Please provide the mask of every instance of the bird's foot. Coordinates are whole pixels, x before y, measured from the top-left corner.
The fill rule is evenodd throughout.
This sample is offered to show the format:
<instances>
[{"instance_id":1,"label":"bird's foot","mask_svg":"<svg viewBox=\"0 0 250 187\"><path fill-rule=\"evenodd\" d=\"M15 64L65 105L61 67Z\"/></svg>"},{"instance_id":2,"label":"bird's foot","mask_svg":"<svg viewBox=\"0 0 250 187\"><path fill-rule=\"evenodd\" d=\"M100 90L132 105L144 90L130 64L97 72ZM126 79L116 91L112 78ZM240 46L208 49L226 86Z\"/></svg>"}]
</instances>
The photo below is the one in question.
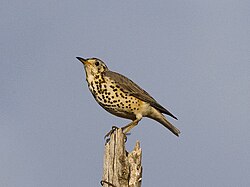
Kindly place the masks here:
<instances>
[{"instance_id":1,"label":"bird's foot","mask_svg":"<svg viewBox=\"0 0 250 187\"><path fill-rule=\"evenodd\" d=\"M112 128L104 137L105 141L106 139L106 144L109 142L111 134L114 133L115 130L119 128L115 126L112 126Z\"/></svg>"},{"instance_id":2,"label":"bird's foot","mask_svg":"<svg viewBox=\"0 0 250 187\"><path fill-rule=\"evenodd\" d=\"M115 131L116 130L119 128L115 126L112 126L112 128L104 137L105 141L106 139L106 144L110 141L110 137ZM126 143L127 141L127 135L130 135L130 133L126 133L126 135L124 132L124 137L125 135L124 139Z\"/></svg>"},{"instance_id":3,"label":"bird's foot","mask_svg":"<svg viewBox=\"0 0 250 187\"><path fill-rule=\"evenodd\" d=\"M112 129L104 136L104 140L105 139L111 136L112 132L113 134L115 130L119 128L115 126L112 126Z\"/></svg>"}]
</instances>

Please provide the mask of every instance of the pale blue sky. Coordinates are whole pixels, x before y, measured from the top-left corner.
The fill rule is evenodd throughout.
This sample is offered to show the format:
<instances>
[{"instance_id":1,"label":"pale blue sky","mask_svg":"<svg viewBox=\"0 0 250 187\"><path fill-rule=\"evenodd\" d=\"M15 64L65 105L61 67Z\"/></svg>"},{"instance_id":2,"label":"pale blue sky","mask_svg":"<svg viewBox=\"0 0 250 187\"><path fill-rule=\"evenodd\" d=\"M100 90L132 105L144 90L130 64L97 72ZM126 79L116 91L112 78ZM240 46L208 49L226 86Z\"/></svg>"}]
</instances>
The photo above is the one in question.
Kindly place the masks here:
<instances>
[{"instance_id":1,"label":"pale blue sky","mask_svg":"<svg viewBox=\"0 0 250 187\"><path fill-rule=\"evenodd\" d=\"M178 121L170 119L182 132L180 138L176 137L158 123L149 119L143 119L128 138L127 149L132 150L136 140L140 140L143 151L143 187L165 186L249 186L250 182L250 69L250 3L246 1L148 1L105 1L101 0L83 1L78 0L68 1L26 1L2 1L0 8L0 90L0 186L7 187L63 187L98 186L102 176L103 148L105 143L103 137L112 125L122 126L131 121L112 116L97 105L87 87L83 66L75 57L98 57L105 61L110 69L124 74L149 92L159 103L167 108L178 117Z\"/></svg>"}]
</instances>

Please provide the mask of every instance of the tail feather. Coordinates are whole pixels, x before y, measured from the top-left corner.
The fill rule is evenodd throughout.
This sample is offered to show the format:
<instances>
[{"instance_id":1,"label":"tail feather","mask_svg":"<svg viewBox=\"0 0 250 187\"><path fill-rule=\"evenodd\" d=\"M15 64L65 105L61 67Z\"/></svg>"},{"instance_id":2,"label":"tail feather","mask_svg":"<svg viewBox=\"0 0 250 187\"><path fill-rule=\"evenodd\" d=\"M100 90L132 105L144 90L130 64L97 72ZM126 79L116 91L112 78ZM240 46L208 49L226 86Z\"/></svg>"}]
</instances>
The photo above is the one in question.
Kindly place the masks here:
<instances>
[{"instance_id":1,"label":"tail feather","mask_svg":"<svg viewBox=\"0 0 250 187\"><path fill-rule=\"evenodd\" d=\"M153 112L149 115L148 116L148 117L153 119L157 121L163 125L164 127L168 128L171 132L177 136L179 136L180 132L180 130L178 129L168 121L164 115L157 110L153 108L152 111Z\"/></svg>"},{"instance_id":2,"label":"tail feather","mask_svg":"<svg viewBox=\"0 0 250 187\"><path fill-rule=\"evenodd\" d=\"M179 136L180 132L180 130L178 129L173 125L163 116L164 118L161 119L163 120L156 120L159 122L165 127L169 129L171 132L177 136Z\"/></svg>"}]
</instances>

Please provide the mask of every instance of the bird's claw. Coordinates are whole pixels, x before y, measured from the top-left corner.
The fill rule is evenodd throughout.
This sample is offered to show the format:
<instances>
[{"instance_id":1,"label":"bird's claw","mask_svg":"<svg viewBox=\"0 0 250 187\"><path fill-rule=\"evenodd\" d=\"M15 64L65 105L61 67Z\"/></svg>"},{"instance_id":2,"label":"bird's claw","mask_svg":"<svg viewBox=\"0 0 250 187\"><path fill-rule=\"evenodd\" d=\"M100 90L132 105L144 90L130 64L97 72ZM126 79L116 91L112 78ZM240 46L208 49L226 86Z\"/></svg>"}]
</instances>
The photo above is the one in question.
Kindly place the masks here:
<instances>
[{"instance_id":1,"label":"bird's claw","mask_svg":"<svg viewBox=\"0 0 250 187\"><path fill-rule=\"evenodd\" d=\"M116 187L116 186L111 183L107 181L102 180L101 182L100 180L100 182L103 187L104 184L108 184L109 186Z\"/></svg>"},{"instance_id":2,"label":"bird's claw","mask_svg":"<svg viewBox=\"0 0 250 187\"><path fill-rule=\"evenodd\" d=\"M119 128L116 126L112 126L112 130L114 131Z\"/></svg>"},{"instance_id":3,"label":"bird's claw","mask_svg":"<svg viewBox=\"0 0 250 187\"><path fill-rule=\"evenodd\" d=\"M105 141L106 139L106 145L110 140L110 136L113 134L111 133L115 133L113 132L119 128L115 126L112 126L112 128L104 137ZM124 139L126 143L127 141L127 135L130 135L130 133L126 133L126 135L124 132Z\"/></svg>"},{"instance_id":4,"label":"bird's claw","mask_svg":"<svg viewBox=\"0 0 250 187\"><path fill-rule=\"evenodd\" d=\"M108 137L110 137L112 133L114 133L115 130L119 128L115 126L112 126L112 129L104 136L104 140L105 139L109 141L110 138ZM107 141L106 140L106 142L107 142Z\"/></svg>"}]
</instances>

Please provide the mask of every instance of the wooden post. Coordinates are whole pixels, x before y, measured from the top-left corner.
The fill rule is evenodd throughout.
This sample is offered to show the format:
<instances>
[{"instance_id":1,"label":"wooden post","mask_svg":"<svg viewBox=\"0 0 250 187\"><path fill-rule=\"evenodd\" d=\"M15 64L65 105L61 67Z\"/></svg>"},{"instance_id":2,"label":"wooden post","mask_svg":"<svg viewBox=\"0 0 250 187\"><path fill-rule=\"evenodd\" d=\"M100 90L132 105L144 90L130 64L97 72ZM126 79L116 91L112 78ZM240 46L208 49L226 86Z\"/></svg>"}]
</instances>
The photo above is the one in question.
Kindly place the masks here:
<instances>
[{"instance_id":1,"label":"wooden post","mask_svg":"<svg viewBox=\"0 0 250 187\"><path fill-rule=\"evenodd\" d=\"M141 187L142 177L142 165L141 167L142 152L139 141L137 141L135 146L132 152L128 153L125 149L125 136L121 129L116 129L111 135L109 142L105 146L104 154L103 177L101 183L104 187Z\"/></svg>"}]
</instances>

